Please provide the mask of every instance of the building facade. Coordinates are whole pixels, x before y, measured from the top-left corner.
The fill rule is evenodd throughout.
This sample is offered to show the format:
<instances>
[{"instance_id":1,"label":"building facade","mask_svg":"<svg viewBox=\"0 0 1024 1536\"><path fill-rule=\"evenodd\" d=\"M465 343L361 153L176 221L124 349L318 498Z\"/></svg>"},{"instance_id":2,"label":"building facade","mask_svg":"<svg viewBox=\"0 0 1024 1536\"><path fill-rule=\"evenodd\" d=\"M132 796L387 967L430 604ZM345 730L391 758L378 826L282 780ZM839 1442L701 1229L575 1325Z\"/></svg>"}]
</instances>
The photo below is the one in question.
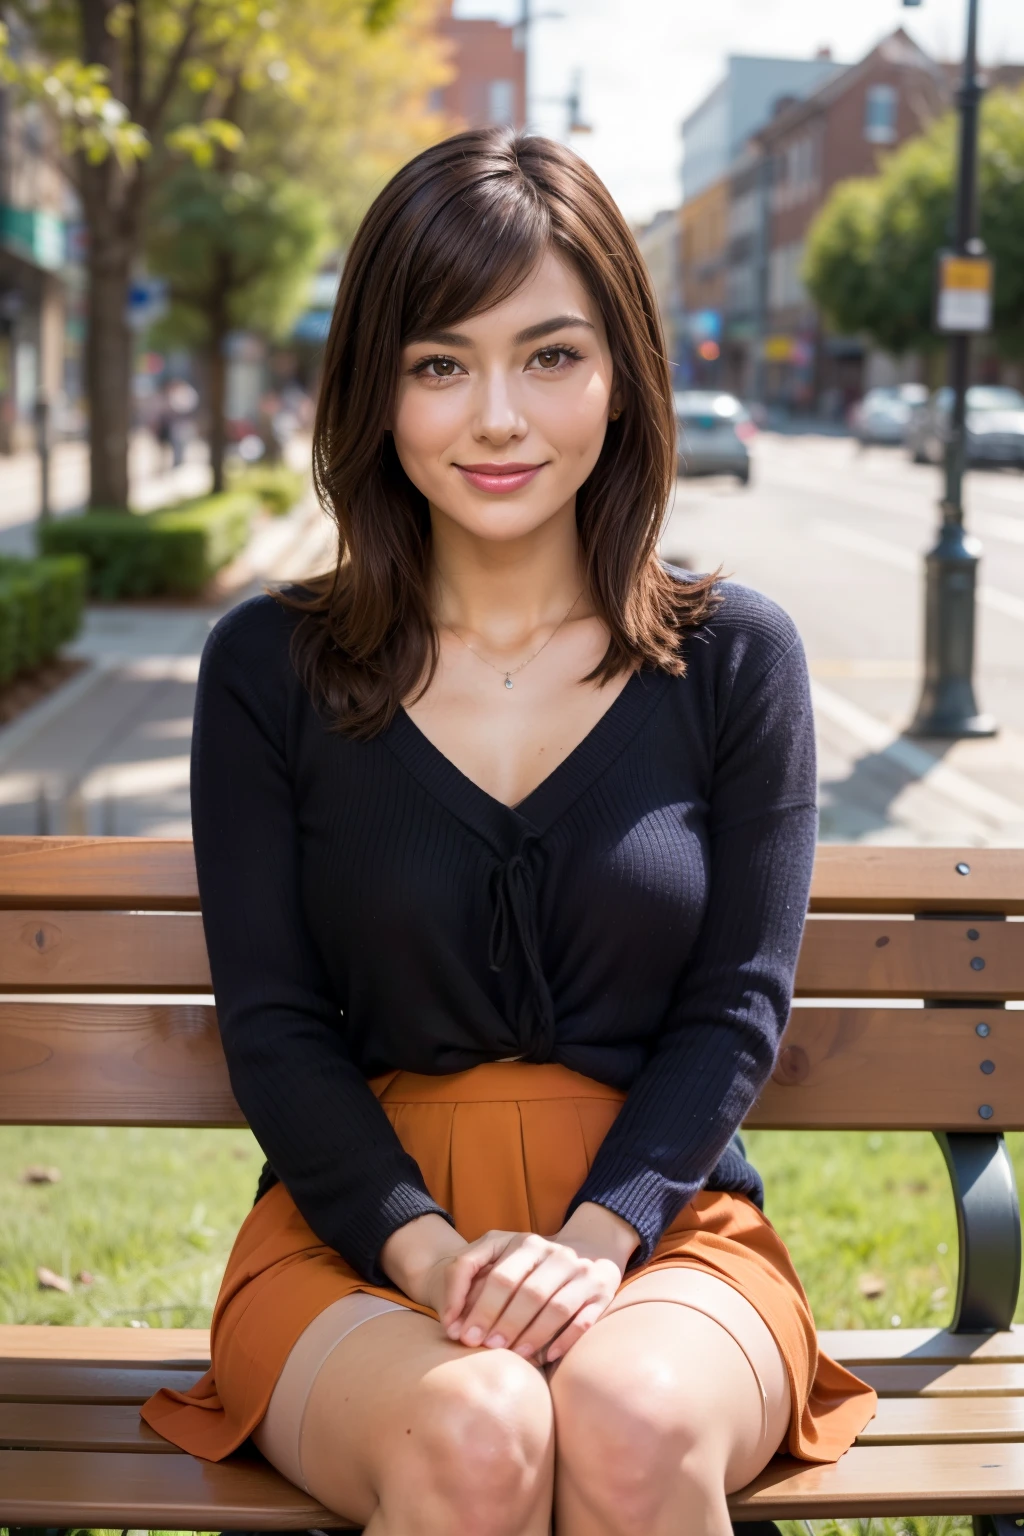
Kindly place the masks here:
<instances>
[{"instance_id":1,"label":"building facade","mask_svg":"<svg viewBox=\"0 0 1024 1536\"><path fill-rule=\"evenodd\" d=\"M449 119L463 127L480 127L496 124L524 128L527 116L526 91L526 55L520 29L491 20L455 18L452 14L452 0L446 0L438 28L451 45L451 62L455 72L451 81L437 92L433 105Z\"/></svg>"},{"instance_id":2,"label":"building facade","mask_svg":"<svg viewBox=\"0 0 1024 1536\"><path fill-rule=\"evenodd\" d=\"M637 241L649 273L658 302L668 356L674 377L681 375L684 317L681 304L682 286L681 273L682 241L681 209L674 208L659 212L648 224L637 231Z\"/></svg>"}]
</instances>

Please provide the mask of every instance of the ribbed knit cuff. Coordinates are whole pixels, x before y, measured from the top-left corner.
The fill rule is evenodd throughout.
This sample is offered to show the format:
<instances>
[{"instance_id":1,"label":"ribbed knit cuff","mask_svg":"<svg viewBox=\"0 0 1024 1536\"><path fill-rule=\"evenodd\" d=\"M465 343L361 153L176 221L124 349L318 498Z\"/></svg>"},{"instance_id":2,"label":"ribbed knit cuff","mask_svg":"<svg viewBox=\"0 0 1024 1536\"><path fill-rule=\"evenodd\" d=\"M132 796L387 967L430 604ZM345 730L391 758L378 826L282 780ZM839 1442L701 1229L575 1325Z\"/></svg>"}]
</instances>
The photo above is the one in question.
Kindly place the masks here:
<instances>
[{"instance_id":1,"label":"ribbed knit cuff","mask_svg":"<svg viewBox=\"0 0 1024 1536\"><path fill-rule=\"evenodd\" d=\"M379 1259L382 1248L391 1235L409 1222L430 1214L438 1215L454 1227L453 1217L432 1199L425 1189L413 1183L402 1182L396 1184L381 1203L358 1212L346 1211L345 1230L336 1246L341 1255L366 1279L375 1285L386 1286L394 1284L380 1267Z\"/></svg>"},{"instance_id":2,"label":"ribbed knit cuff","mask_svg":"<svg viewBox=\"0 0 1024 1536\"><path fill-rule=\"evenodd\" d=\"M570 1204L566 1218L583 1202L593 1202L613 1212L634 1227L640 1239L640 1244L627 1267L631 1270L649 1261L661 1237L674 1218L692 1196L697 1186L685 1185L667 1179L644 1163L619 1155L610 1168L601 1164L600 1158Z\"/></svg>"}]
</instances>

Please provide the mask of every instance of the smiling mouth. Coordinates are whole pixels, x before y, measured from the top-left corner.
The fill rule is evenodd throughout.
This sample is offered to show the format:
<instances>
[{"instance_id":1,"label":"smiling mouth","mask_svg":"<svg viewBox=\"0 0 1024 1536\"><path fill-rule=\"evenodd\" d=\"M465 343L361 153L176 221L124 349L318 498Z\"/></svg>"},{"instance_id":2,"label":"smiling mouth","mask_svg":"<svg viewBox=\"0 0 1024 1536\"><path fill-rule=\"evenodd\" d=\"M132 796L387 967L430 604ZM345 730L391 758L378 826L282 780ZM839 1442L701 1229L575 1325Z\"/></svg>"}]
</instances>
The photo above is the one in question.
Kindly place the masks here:
<instances>
[{"instance_id":1,"label":"smiling mouth","mask_svg":"<svg viewBox=\"0 0 1024 1536\"><path fill-rule=\"evenodd\" d=\"M541 464L502 463L455 465L463 477L478 489L493 493L507 493L520 489L529 483L545 465Z\"/></svg>"}]
</instances>

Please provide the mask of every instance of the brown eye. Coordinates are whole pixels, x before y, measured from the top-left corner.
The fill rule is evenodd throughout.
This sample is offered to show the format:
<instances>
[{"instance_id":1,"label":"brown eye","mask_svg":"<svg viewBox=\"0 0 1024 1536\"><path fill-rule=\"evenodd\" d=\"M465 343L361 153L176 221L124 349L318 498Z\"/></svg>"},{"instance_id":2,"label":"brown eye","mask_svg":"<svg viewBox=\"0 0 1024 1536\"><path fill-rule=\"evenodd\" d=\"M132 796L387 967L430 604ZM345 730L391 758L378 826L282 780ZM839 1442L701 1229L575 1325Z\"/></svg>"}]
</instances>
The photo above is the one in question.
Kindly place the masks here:
<instances>
[{"instance_id":1,"label":"brown eye","mask_svg":"<svg viewBox=\"0 0 1024 1536\"><path fill-rule=\"evenodd\" d=\"M432 365L436 376L445 377L449 377L453 375L456 364L453 359L447 358L437 358L432 360Z\"/></svg>"},{"instance_id":2,"label":"brown eye","mask_svg":"<svg viewBox=\"0 0 1024 1536\"><path fill-rule=\"evenodd\" d=\"M536 359L542 368L548 369L557 367L560 361L562 354L560 349L544 349L536 354Z\"/></svg>"}]
</instances>

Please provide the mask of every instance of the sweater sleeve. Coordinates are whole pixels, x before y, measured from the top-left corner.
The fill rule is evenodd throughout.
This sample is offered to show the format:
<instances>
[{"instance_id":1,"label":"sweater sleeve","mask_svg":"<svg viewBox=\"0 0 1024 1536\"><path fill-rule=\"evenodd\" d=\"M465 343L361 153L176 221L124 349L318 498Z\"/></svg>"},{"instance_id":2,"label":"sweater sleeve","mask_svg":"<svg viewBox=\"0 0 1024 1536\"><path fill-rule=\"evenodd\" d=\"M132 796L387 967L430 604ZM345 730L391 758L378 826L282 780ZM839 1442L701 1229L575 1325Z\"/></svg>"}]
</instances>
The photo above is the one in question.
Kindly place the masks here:
<instances>
[{"instance_id":1,"label":"sweater sleeve","mask_svg":"<svg viewBox=\"0 0 1024 1536\"><path fill-rule=\"evenodd\" d=\"M645 1262L678 1212L702 1188L771 1073L787 1018L810 886L817 828L815 744L806 664L801 643L787 619L784 650L745 683L743 674L754 669L742 661L722 688L708 822L708 897L701 929L684 968L655 1050L630 1092L569 1211L585 1200L601 1204L631 1223L642 1239L631 1263Z\"/></svg>"},{"instance_id":2,"label":"sweater sleeve","mask_svg":"<svg viewBox=\"0 0 1024 1536\"><path fill-rule=\"evenodd\" d=\"M285 750L288 690L258 647L250 658L241 644L236 654L221 622L206 645L198 683L191 771L193 832L202 909L220 1030L234 1093L271 1166L315 1234L373 1283L389 1284L377 1263L381 1247L392 1231L427 1212L451 1218L430 1198L417 1164L405 1153L384 1112L346 1048L340 1008L302 914L298 844L292 790Z\"/></svg>"}]
</instances>

